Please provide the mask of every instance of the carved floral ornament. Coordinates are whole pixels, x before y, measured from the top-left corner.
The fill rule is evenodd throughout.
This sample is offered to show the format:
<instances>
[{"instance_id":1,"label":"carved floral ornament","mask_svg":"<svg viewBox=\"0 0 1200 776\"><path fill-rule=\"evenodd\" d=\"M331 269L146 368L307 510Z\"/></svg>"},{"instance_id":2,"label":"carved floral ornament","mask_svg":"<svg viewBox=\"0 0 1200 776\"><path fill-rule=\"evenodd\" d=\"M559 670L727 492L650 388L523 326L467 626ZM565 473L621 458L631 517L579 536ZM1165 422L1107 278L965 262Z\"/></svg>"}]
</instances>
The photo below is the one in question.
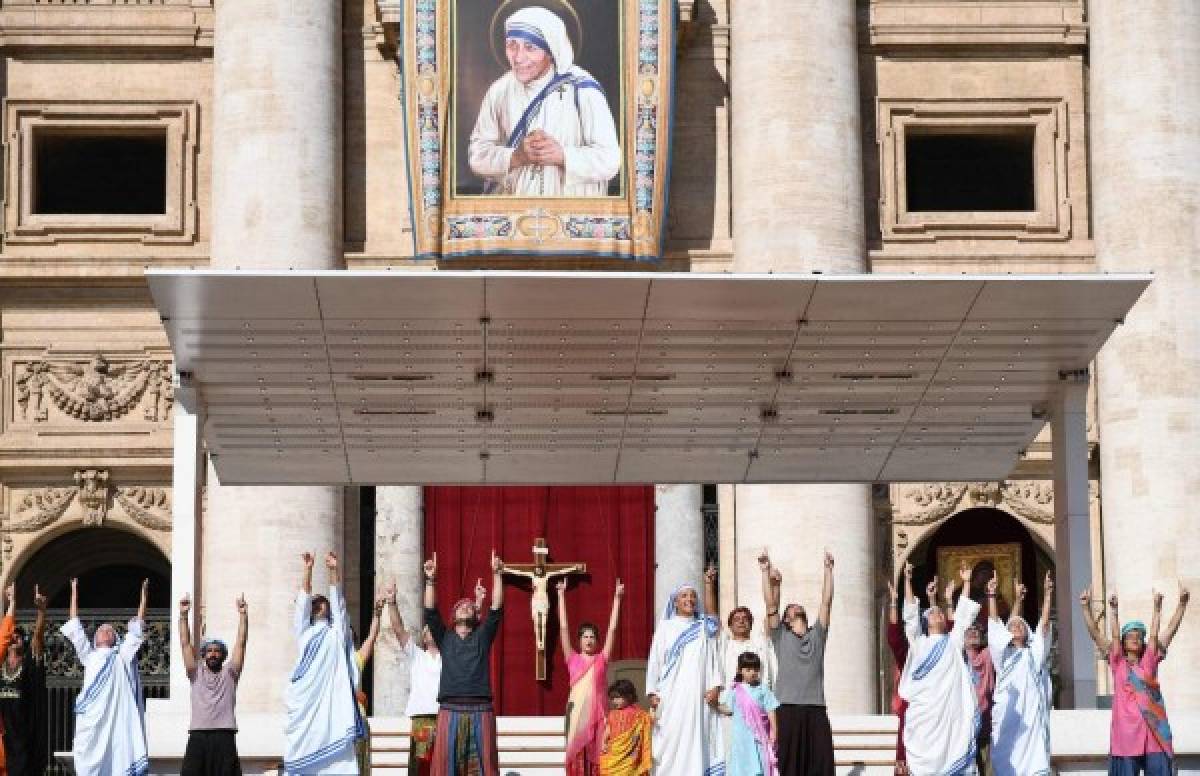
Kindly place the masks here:
<instances>
[{"instance_id":1,"label":"carved floral ornament","mask_svg":"<svg viewBox=\"0 0 1200 776\"><path fill-rule=\"evenodd\" d=\"M115 364L99 354L86 361L61 361L35 360L16 365L15 396L20 418L34 422L46 422L51 403L67 416L86 422L107 422L122 418L143 406L143 420L154 422L167 420L173 401L171 366L168 360L144 360Z\"/></svg>"},{"instance_id":2,"label":"carved floral ornament","mask_svg":"<svg viewBox=\"0 0 1200 776\"><path fill-rule=\"evenodd\" d=\"M74 502L78 501L83 511L83 521L86 526L102 526L113 503L118 504L131 520L145 528L157 531L166 531L171 529L171 509L169 493L163 488L136 486L111 487L109 474L107 470L85 469L74 472L75 486L37 488L26 493L15 503L12 514L3 525L5 531L11 533L27 533L39 531L60 519Z\"/></svg>"},{"instance_id":3,"label":"carved floral ornament","mask_svg":"<svg viewBox=\"0 0 1200 776\"><path fill-rule=\"evenodd\" d=\"M953 483L928 483L894 486L889 494L890 520L897 525L928 525L939 521L957 511L977 507L994 507L1009 511L1034 523L1050 525L1054 523L1053 499L1053 483L1049 481L1022 480L1020 481Z\"/></svg>"}]
</instances>

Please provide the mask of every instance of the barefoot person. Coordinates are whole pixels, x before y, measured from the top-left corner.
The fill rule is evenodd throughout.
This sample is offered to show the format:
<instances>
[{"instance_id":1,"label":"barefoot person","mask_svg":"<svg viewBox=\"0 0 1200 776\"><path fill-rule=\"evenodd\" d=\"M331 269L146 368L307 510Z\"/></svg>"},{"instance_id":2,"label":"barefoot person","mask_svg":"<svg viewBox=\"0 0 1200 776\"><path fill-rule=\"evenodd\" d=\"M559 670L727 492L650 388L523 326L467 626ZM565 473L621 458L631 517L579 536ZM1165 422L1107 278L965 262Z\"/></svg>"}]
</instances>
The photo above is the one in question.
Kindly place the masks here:
<instances>
[{"instance_id":1,"label":"barefoot person","mask_svg":"<svg viewBox=\"0 0 1200 776\"><path fill-rule=\"evenodd\" d=\"M44 703L46 688L44 650L47 598L34 586L34 602L37 612L31 638L27 641L21 628L15 624L0 674L0 720L3 726L4 760L9 776L42 776L46 766ZM9 587L9 608L15 618L15 588ZM0 643L4 643L3 637L4 625L0 625Z\"/></svg>"},{"instance_id":2,"label":"barefoot person","mask_svg":"<svg viewBox=\"0 0 1200 776\"><path fill-rule=\"evenodd\" d=\"M137 653L144 640L144 619L147 605L148 581L143 581L138 612L129 622L125 639L118 639L115 628L108 623L97 626L91 643L78 616L78 579L71 579L70 618L59 630L71 642L84 669L83 684L75 703L75 733L72 751L74 771L79 776L108 776L113 773L128 776L143 776L149 769Z\"/></svg>"},{"instance_id":3,"label":"barefoot person","mask_svg":"<svg viewBox=\"0 0 1200 776\"><path fill-rule=\"evenodd\" d=\"M341 590L337 555L330 551L324 558L329 580L328 597L312 594L313 554L302 554L303 582L295 600L294 631L298 644L298 657L286 690L287 719L284 769L289 774L357 774L356 742L368 734L355 697L359 674L346 606Z\"/></svg>"},{"instance_id":4,"label":"barefoot person","mask_svg":"<svg viewBox=\"0 0 1200 776\"><path fill-rule=\"evenodd\" d=\"M179 605L179 637L185 672L191 684L191 716L188 739L180 772L182 776L239 776L241 769L236 743L237 726L235 712L237 685L243 666L248 633L247 605L242 595L234 602L238 613L238 629L233 651L220 639L206 638L197 649L192 637L189 620L191 609L191 598L185 594ZM196 662L198 653L202 662Z\"/></svg>"},{"instance_id":5,"label":"barefoot person","mask_svg":"<svg viewBox=\"0 0 1200 776\"><path fill-rule=\"evenodd\" d=\"M722 680L717 644L718 622L701 611L697 589L691 585L683 585L672 593L653 636L647 668L646 689L649 704L656 712L657 721L653 733L653 755L655 776L693 776L720 772L724 767L721 716L711 705L719 696Z\"/></svg>"},{"instance_id":6,"label":"barefoot person","mask_svg":"<svg viewBox=\"0 0 1200 776\"><path fill-rule=\"evenodd\" d=\"M988 613L988 646L997 674L992 706L991 761L995 776L1025 776L1050 773L1050 717L1051 687L1049 671L1049 656L1052 634L1049 618L1054 586L1051 574L1047 573L1044 581L1043 600L1037 631L1032 631L1022 615L1026 592L1024 584L1016 583L1013 611L1006 624L1001 621L997 604L998 576L994 573L987 585Z\"/></svg>"},{"instance_id":7,"label":"barefoot person","mask_svg":"<svg viewBox=\"0 0 1200 776\"><path fill-rule=\"evenodd\" d=\"M1104 636L1091 616L1091 593L1086 589L1080 596L1086 626L1097 647L1108 655L1114 688L1111 719L1109 773L1113 776L1171 776L1174 756L1172 733L1158 679L1158 667L1162 655L1159 637L1162 597L1155 592L1153 616L1149 630L1143 622L1135 620L1120 625L1118 595L1112 594L1109 599L1111 639ZM1186 605L1186 592L1181 587L1181 605Z\"/></svg>"},{"instance_id":8,"label":"barefoot person","mask_svg":"<svg viewBox=\"0 0 1200 776\"><path fill-rule=\"evenodd\" d=\"M782 776L833 776L835 768L832 733L824 695L824 660L833 599L833 556L826 550L823 560L824 569L820 606L816 620L810 625L806 610L798 604L788 604L780 616L782 575L771 564L765 548L759 558L767 616L767 622L778 663L778 676L775 687L775 695L781 704L778 710L778 761Z\"/></svg>"},{"instance_id":9,"label":"barefoot person","mask_svg":"<svg viewBox=\"0 0 1200 776\"><path fill-rule=\"evenodd\" d=\"M617 579L604 646L600 648L598 628L592 623L583 623L579 628L580 650L576 652L571 643L565 597L567 579L560 579L557 585L559 640L568 671L571 688L566 711L566 768L568 776L594 776L598 770L607 707L606 698L607 668L615 642L615 636L620 617L620 606L624 591L624 585Z\"/></svg>"},{"instance_id":10,"label":"barefoot person","mask_svg":"<svg viewBox=\"0 0 1200 776\"><path fill-rule=\"evenodd\" d=\"M452 609L453 627L448 629L437 609L436 588L437 559L435 555L425 563L424 619L441 654L442 666L437 700L439 705L431 770L432 776L453 776L459 774L479 774L483 776L495 776L499 773L495 718L490 676L489 655L501 623L503 602L503 562L493 551L491 557L493 580L491 608L483 622L479 622L479 609L470 598L457 601Z\"/></svg>"},{"instance_id":11,"label":"barefoot person","mask_svg":"<svg viewBox=\"0 0 1200 776\"><path fill-rule=\"evenodd\" d=\"M940 776L944 774L975 774L976 738L979 722L975 689L963 653L965 630L974 620L980 608L965 591L972 573L964 564L959 571L964 591L958 599L953 628L949 629L945 613L937 604L935 592L930 608L922 615L912 589L910 568L906 568L903 618L910 648L901 679L900 694L908 703L905 719L904 742L908 772L914 776Z\"/></svg>"}]
</instances>

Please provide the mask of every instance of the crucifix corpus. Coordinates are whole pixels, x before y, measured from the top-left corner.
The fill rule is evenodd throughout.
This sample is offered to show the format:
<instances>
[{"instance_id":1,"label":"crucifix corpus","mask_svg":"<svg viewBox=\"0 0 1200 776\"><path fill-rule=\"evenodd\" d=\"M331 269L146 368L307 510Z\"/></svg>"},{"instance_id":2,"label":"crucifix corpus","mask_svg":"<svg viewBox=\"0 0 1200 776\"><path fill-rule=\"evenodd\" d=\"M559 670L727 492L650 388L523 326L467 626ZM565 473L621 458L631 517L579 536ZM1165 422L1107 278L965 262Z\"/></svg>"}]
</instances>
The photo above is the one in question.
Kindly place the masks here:
<instances>
[{"instance_id":1,"label":"crucifix corpus","mask_svg":"<svg viewBox=\"0 0 1200 776\"><path fill-rule=\"evenodd\" d=\"M534 562L527 564L504 564L503 574L527 578L531 581L533 589L531 604L531 611L535 637L536 655L536 680L546 680L546 628L550 607L548 591L549 581L554 577L577 573L586 573L586 563L547 563L548 549L544 538L537 538L533 547Z\"/></svg>"}]
</instances>

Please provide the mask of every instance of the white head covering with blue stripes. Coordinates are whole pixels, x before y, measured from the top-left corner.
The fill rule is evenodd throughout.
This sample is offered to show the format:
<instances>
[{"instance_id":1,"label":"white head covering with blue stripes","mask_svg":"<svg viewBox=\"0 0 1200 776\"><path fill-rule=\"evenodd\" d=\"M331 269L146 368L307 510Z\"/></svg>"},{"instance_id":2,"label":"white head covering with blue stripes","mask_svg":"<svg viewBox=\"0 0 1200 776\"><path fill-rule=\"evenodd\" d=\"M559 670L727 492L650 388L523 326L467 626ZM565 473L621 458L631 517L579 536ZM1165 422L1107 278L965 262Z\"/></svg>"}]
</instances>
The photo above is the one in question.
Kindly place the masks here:
<instances>
[{"instance_id":1,"label":"white head covering with blue stripes","mask_svg":"<svg viewBox=\"0 0 1200 776\"><path fill-rule=\"evenodd\" d=\"M564 74L571 70L574 63L574 51L562 19L554 13L540 6L532 6L518 10L505 21L505 38L514 38L528 41L550 53L554 61L555 71L559 74Z\"/></svg>"}]
</instances>

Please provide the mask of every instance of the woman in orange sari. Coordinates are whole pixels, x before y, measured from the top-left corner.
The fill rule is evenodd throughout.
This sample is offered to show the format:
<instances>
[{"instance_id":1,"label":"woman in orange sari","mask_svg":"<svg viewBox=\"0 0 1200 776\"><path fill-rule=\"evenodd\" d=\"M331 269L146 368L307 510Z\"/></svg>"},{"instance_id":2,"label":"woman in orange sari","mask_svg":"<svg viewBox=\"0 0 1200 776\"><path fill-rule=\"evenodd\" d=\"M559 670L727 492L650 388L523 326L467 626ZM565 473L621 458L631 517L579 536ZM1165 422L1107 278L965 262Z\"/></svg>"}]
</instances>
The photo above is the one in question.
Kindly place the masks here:
<instances>
[{"instance_id":1,"label":"woman in orange sari","mask_svg":"<svg viewBox=\"0 0 1200 776\"><path fill-rule=\"evenodd\" d=\"M624 679L615 682L609 687L608 692L611 709L608 714L599 768L600 776L643 776L650 773L653 766L651 733L654 721L652 715L637 705L637 693L631 681Z\"/></svg>"},{"instance_id":2,"label":"woman in orange sari","mask_svg":"<svg viewBox=\"0 0 1200 776\"><path fill-rule=\"evenodd\" d=\"M3 617L0 621L0 644L5 652L8 648L12 641L15 630L15 586L10 584L4 591L7 601L7 608ZM0 739L0 776L7 776L7 761L2 741ZM0 729L0 734L4 733Z\"/></svg>"},{"instance_id":3,"label":"woman in orange sari","mask_svg":"<svg viewBox=\"0 0 1200 776\"><path fill-rule=\"evenodd\" d=\"M565 601L566 581L564 577L557 585L560 645L567 665L571 688L566 711L566 776L597 776L604 734L606 711L607 666L612 650L620 613L620 604L625 586L617 579L608 630L603 648L599 648L599 632L595 625L586 622L579 627L580 650L576 652L571 643Z\"/></svg>"}]
</instances>

